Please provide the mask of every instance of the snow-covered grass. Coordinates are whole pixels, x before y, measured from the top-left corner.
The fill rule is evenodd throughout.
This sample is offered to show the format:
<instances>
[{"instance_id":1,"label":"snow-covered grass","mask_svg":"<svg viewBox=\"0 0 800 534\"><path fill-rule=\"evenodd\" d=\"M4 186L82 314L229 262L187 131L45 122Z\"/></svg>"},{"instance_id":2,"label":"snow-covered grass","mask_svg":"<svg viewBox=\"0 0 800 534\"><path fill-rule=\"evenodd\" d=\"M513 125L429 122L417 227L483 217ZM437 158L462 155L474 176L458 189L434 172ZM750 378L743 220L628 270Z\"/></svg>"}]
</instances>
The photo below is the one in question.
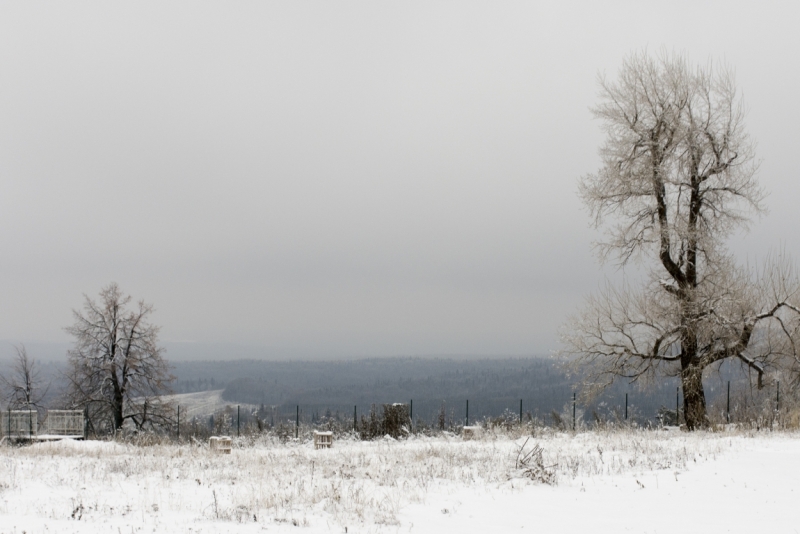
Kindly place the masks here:
<instances>
[{"instance_id":1,"label":"snow-covered grass","mask_svg":"<svg viewBox=\"0 0 800 534\"><path fill-rule=\"evenodd\" d=\"M524 445L527 452L537 445L542 448L541 463L555 479L554 486L540 483L516 463L527 436L488 432L481 439L466 441L453 435L367 442L338 440L330 450L314 450L312 443L283 443L268 438L237 442L231 455L216 455L203 445L172 444L145 446L95 441L66 441L0 449L0 532L259 532L265 529L309 532L442 531L458 528L467 533L541 526L546 530L571 531L584 524L596 533L606 521L609 531L620 531L632 516L652 516L652 526L667 525L662 519L684 514L695 505L703 509L718 503L723 506L761 486L768 502L780 501L800 469L798 434L753 432L701 433L631 430L571 434L541 431ZM713 475L720 468L739 484L713 486ZM759 475L755 465L767 465L770 480ZM692 488L702 488L703 501L691 497ZM776 458L785 465L781 470L769 462ZM630 509L631 502L641 503L635 512ZM777 520L777 511L766 521ZM773 480L782 473L787 480ZM575 504L571 514L566 503Z\"/></svg>"}]
</instances>

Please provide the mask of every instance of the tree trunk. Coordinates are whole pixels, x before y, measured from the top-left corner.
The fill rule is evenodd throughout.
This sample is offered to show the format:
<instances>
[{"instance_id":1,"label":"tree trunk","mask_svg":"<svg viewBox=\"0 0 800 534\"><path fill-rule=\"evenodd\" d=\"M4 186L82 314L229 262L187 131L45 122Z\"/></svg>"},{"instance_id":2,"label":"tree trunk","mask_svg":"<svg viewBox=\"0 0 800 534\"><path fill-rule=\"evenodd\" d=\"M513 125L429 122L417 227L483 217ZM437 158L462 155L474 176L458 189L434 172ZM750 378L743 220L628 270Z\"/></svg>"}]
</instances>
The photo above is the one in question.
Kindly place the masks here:
<instances>
[{"instance_id":1,"label":"tree trunk","mask_svg":"<svg viewBox=\"0 0 800 534\"><path fill-rule=\"evenodd\" d=\"M112 408L113 414L113 431L115 432L121 429L124 421L123 414L123 398L121 394L115 394Z\"/></svg>"},{"instance_id":2,"label":"tree trunk","mask_svg":"<svg viewBox=\"0 0 800 534\"><path fill-rule=\"evenodd\" d=\"M682 369L681 377L683 389L684 407L684 415L687 429L691 431L700 429L708 426L708 422L706 410L706 403L702 380L703 369L699 366L690 364Z\"/></svg>"}]
</instances>

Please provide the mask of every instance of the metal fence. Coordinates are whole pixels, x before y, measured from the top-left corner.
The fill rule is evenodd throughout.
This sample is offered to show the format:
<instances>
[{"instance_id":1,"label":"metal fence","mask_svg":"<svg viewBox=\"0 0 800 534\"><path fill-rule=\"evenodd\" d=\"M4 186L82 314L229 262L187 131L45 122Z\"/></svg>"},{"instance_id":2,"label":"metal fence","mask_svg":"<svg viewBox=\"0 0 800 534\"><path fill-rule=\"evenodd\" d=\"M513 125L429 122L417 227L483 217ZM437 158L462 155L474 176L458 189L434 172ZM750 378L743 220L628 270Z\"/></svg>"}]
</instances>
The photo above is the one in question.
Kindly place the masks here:
<instances>
[{"instance_id":1,"label":"metal fence","mask_svg":"<svg viewBox=\"0 0 800 534\"><path fill-rule=\"evenodd\" d=\"M40 425L38 410L9 410L0 412L0 438L32 440L36 439L83 438L85 425L84 411L78 410L50 410L44 413L44 419Z\"/></svg>"},{"instance_id":2,"label":"metal fence","mask_svg":"<svg viewBox=\"0 0 800 534\"><path fill-rule=\"evenodd\" d=\"M46 418L43 423L41 433L49 436L68 437L84 437L84 427L85 423L84 412L80 410L49 410L46 414Z\"/></svg>"},{"instance_id":3,"label":"metal fence","mask_svg":"<svg viewBox=\"0 0 800 534\"><path fill-rule=\"evenodd\" d=\"M0 412L0 436L4 437L20 439L30 439L34 437L38 434L38 413L34 410L9 410L4 412Z\"/></svg>"}]
</instances>

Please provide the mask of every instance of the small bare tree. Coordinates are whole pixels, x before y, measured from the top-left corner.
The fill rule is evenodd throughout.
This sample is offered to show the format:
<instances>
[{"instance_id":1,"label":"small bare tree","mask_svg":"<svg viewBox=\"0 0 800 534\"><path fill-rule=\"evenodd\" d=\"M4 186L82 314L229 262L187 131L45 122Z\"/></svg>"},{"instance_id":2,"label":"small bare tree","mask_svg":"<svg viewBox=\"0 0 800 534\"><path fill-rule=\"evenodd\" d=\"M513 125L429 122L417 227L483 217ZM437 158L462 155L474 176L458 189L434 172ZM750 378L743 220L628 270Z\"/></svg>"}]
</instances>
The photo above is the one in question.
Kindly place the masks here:
<instances>
[{"instance_id":1,"label":"small bare tree","mask_svg":"<svg viewBox=\"0 0 800 534\"><path fill-rule=\"evenodd\" d=\"M0 383L9 408L13 409L26 408L34 408L38 410L42 408L42 402L49 389L49 384L45 385L41 377L38 362L29 356L24 345L19 347L15 346L16 356L9 376L0 375Z\"/></svg>"},{"instance_id":2,"label":"small bare tree","mask_svg":"<svg viewBox=\"0 0 800 534\"><path fill-rule=\"evenodd\" d=\"M747 226L749 213L761 213L763 194L755 178L754 146L743 129L744 111L730 70L692 67L683 56L665 55L655 59L642 52L625 60L616 81L600 80L600 104L592 111L603 123L607 138L601 149L602 169L581 179L580 192L597 226L606 226L608 233L598 247L603 261L613 255L623 266L632 260L646 264L650 276L640 288L610 286L590 299L582 313L570 319L563 333L569 365L585 378L588 392L598 391L620 376L633 381L655 380L669 375L681 378L685 419L689 430L707 425L705 396L702 382L704 370L732 358L756 374L759 386L770 367L798 369L798 280L792 264L784 257L772 257L758 274L736 266L724 245L734 230Z\"/></svg>"},{"instance_id":3,"label":"small bare tree","mask_svg":"<svg viewBox=\"0 0 800 534\"><path fill-rule=\"evenodd\" d=\"M163 357L164 349L158 346L158 327L148 322L154 307L141 301L130 309L131 297L124 295L116 284L112 283L101 290L99 304L85 295L83 312L73 310L75 323L65 330L75 338L74 348L69 351L69 364L67 376L69 383L69 401L72 406L87 408L90 424L96 429L106 423L112 432L117 432L129 419L138 430L148 425L165 424L171 422L171 407L162 401L161 396L168 391L168 383L174 379L170 374L168 365Z\"/></svg>"}]
</instances>

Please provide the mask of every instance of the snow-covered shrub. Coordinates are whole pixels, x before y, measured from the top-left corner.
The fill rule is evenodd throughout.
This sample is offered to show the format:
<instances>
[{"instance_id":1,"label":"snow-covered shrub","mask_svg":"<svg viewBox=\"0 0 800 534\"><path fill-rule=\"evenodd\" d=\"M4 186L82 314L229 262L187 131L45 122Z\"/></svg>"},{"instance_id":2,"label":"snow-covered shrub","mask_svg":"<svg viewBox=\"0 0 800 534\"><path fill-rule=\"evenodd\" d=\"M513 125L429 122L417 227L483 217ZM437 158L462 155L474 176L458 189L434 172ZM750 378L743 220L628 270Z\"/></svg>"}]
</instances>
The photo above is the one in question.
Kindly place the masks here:
<instances>
[{"instance_id":1,"label":"snow-covered shrub","mask_svg":"<svg viewBox=\"0 0 800 534\"><path fill-rule=\"evenodd\" d=\"M536 482L552 485L556 484L556 474L552 466L546 466L543 459L543 448L538 444L534 445L530 450L526 450L527 438L518 451L515 463L515 468L519 475L529 478Z\"/></svg>"}]
</instances>

